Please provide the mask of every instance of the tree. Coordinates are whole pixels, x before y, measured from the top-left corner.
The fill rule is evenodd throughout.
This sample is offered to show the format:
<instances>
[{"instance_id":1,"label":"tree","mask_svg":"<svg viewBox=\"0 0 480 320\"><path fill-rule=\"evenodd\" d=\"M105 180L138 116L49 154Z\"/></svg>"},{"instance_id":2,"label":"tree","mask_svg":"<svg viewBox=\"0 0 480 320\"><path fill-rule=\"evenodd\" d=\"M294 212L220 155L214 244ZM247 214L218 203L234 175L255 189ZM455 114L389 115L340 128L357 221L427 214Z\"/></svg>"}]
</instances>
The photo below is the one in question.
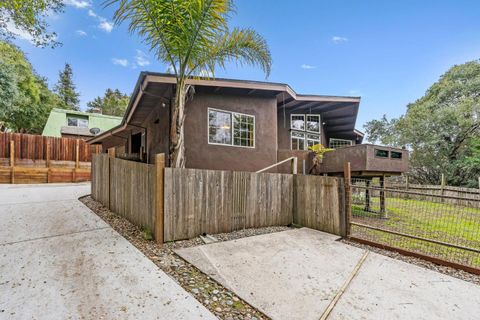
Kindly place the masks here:
<instances>
[{"instance_id":1,"label":"tree","mask_svg":"<svg viewBox=\"0 0 480 320\"><path fill-rule=\"evenodd\" d=\"M477 187L480 174L479 158L480 140L480 61L473 61L460 65L456 65L441 76L440 80L431 86L423 97L408 105L406 114L397 119L389 121L385 117L381 120L374 120L367 123L365 127L370 142L380 141L388 145L397 146L405 146L411 151L410 164L412 177L422 183L439 183L441 174L445 174L448 184Z\"/></svg>"},{"instance_id":2,"label":"tree","mask_svg":"<svg viewBox=\"0 0 480 320\"><path fill-rule=\"evenodd\" d=\"M173 167L185 167L184 124L186 98L194 89L185 82L189 77L207 74L214 76L216 67L224 68L227 62L232 61L260 66L268 77L271 67L271 56L266 42L258 33L251 29L228 28L228 20L234 9L232 0L200 0L196 1L178 0L107 0L106 5L118 5L114 15L115 24L120 24L128 20L130 33L136 33L145 40L158 59L168 64L176 77L175 98L171 121L170 146L170 162Z\"/></svg>"},{"instance_id":3,"label":"tree","mask_svg":"<svg viewBox=\"0 0 480 320\"><path fill-rule=\"evenodd\" d=\"M0 3L0 36L6 39L15 38L19 34L23 34L31 40L34 45L41 47L50 46L54 47L59 44L56 40L56 34L48 31L48 24L45 20L47 14L52 13L57 13L62 11L64 5L62 0L2 0Z\"/></svg>"},{"instance_id":4,"label":"tree","mask_svg":"<svg viewBox=\"0 0 480 320\"><path fill-rule=\"evenodd\" d=\"M59 105L60 101L56 94L52 93L46 84L46 80L36 75L30 64L23 53L18 48L11 44L6 42L0 41L0 128L2 131L9 130L26 133L41 133L50 112L52 108Z\"/></svg>"},{"instance_id":5,"label":"tree","mask_svg":"<svg viewBox=\"0 0 480 320\"><path fill-rule=\"evenodd\" d=\"M59 79L57 84L54 89L59 96L63 103L63 107L68 109L79 110L79 94L76 90L76 86L73 82L73 72L70 64L66 63L64 68L65 69L59 72Z\"/></svg>"},{"instance_id":6,"label":"tree","mask_svg":"<svg viewBox=\"0 0 480 320\"><path fill-rule=\"evenodd\" d=\"M113 90L109 88L106 91L103 97L98 97L93 100L87 103L88 108L86 112L93 112L96 110L100 110L103 114L117 116L123 116L128 105L130 99L129 95L121 93L118 89Z\"/></svg>"}]
</instances>

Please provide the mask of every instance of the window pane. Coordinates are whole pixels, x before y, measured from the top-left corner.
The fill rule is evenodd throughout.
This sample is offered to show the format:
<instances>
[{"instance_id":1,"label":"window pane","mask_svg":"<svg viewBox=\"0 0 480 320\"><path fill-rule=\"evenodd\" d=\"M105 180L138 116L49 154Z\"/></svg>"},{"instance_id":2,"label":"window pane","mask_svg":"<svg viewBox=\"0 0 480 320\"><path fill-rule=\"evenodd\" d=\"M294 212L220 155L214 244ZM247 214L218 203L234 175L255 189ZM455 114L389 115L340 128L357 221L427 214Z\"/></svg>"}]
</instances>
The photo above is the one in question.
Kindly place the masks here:
<instances>
[{"instance_id":1,"label":"window pane","mask_svg":"<svg viewBox=\"0 0 480 320\"><path fill-rule=\"evenodd\" d=\"M238 114L234 114L233 120L234 124L234 128L233 130L235 139L234 140L234 145L241 146L250 147L254 147L254 117L252 116Z\"/></svg>"},{"instance_id":2,"label":"window pane","mask_svg":"<svg viewBox=\"0 0 480 320\"><path fill-rule=\"evenodd\" d=\"M68 126L78 126L78 123L76 118L67 118L67 122Z\"/></svg>"},{"instance_id":3,"label":"window pane","mask_svg":"<svg viewBox=\"0 0 480 320\"><path fill-rule=\"evenodd\" d=\"M375 156L379 157L388 158L389 156L389 151L385 150L377 149L375 149Z\"/></svg>"},{"instance_id":4,"label":"window pane","mask_svg":"<svg viewBox=\"0 0 480 320\"><path fill-rule=\"evenodd\" d=\"M209 142L212 143L226 144L231 145L232 143L232 139L231 130L232 132L231 123L231 114L226 112L222 112L214 110L209 110Z\"/></svg>"},{"instance_id":5,"label":"window pane","mask_svg":"<svg viewBox=\"0 0 480 320\"><path fill-rule=\"evenodd\" d=\"M309 131L316 132L320 132L320 116L318 115L307 115L306 117L307 121L307 125L306 130Z\"/></svg>"},{"instance_id":6,"label":"window pane","mask_svg":"<svg viewBox=\"0 0 480 320\"><path fill-rule=\"evenodd\" d=\"M391 154L391 158L394 159L402 159L402 154L403 153L399 152L392 151Z\"/></svg>"},{"instance_id":7,"label":"window pane","mask_svg":"<svg viewBox=\"0 0 480 320\"><path fill-rule=\"evenodd\" d=\"M291 115L291 129L298 130L305 130L305 119L304 115Z\"/></svg>"},{"instance_id":8,"label":"window pane","mask_svg":"<svg viewBox=\"0 0 480 320\"><path fill-rule=\"evenodd\" d=\"M292 150L305 150L305 134L300 132L296 132L292 131L291 134L291 140Z\"/></svg>"},{"instance_id":9,"label":"window pane","mask_svg":"<svg viewBox=\"0 0 480 320\"><path fill-rule=\"evenodd\" d=\"M329 147L335 149L346 147L352 145L352 141L350 140L341 139L331 138L329 143Z\"/></svg>"},{"instance_id":10,"label":"window pane","mask_svg":"<svg viewBox=\"0 0 480 320\"><path fill-rule=\"evenodd\" d=\"M88 128L88 120L86 119L78 119L78 126L81 127Z\"/></svg>"}]
</instances>

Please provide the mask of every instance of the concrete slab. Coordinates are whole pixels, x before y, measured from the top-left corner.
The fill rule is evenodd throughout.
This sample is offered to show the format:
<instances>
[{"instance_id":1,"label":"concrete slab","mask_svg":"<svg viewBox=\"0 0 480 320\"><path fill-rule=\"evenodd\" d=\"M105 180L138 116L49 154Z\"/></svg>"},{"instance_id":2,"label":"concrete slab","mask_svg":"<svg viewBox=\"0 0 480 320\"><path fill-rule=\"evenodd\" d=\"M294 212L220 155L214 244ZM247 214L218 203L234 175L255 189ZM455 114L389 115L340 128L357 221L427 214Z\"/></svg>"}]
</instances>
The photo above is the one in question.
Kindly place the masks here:
<instances>
[{"instance_id":1,"label":"concrete slab","mask_svg":"<svg viewBox=\"0 0 480 320\"><path fill-rule=\"evenodd\" d=\"M273 319L318 319L352 271L364 252L358 248L345 245L335 241L338 237L325 233L309 229L304 228L275 233L177 250L176 252L185 259Z\"/></svg>"},{"instance_id":2,"label":"concrete slab","mask_svg":"<svg viewBox=\"0 0 480 320\"><path fill-rule=\"evenodd\" d=\"M371 253L355 278L334 309L329 319L422 319L429 320L452 319L472 320L480 318L480 286L407 263L376 254Z\"/></svg>"},{"instance_id":3,"label":"concrete slab","mask_svg":"<svg viewBox=\"0 0 480 320\"><path fill-rule=\"evenodd\" d=\"M87 195L91 193L91 188L90 183L64 184L64 183L57 184L21 184L17 185L5 184L0 184L0 204L7 205L5 204L27 203L44 202L68 200L75 200L84 195Z\"/></svg>"},{"instance_id":4,"label":"concrete slab","mask_svg":"<svg viewBox=\"0 0 480 320\"><path fill-rule=\"evenodd\" d=\"M62 201L55 201L31 203L27 203L9 204L5 205L0 203L0 244L10 243L60 235L96 229L110 227L102 219L95 215L78 200L64 200Z\"/></svg>"},{"instance_id":5,"label":"concrete slab","mask_svg":"<svg viewBox=\"0 0 480 320\"><path fill-rule=\"evenodd\" d=\"M89 192L89 184L77 185L0 186L0 319L216 319L211 313L130 243L112 229L75 198Z\"/></svg>"}]
</instances>

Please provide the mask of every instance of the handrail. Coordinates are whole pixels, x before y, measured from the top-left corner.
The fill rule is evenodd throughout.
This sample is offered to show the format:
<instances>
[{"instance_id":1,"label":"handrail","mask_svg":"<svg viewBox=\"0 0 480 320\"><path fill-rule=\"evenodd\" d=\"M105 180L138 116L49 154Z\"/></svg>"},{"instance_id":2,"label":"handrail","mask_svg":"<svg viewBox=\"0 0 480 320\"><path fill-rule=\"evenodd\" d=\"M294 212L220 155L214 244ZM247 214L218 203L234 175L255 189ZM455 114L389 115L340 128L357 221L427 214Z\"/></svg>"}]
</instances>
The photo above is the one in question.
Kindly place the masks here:
<instances>
[{"instance_id":1,"label":"handrail","mask_svg":"<svg viewBox=\"0 0 480 320\"><path fill-rule=\"evenodd\" d=\"M256 171L256 173L260 173L268 170L279 165L287 162L292 161L292 174L297 174L297 164L298 160L297 157L291 157L276 163L258 171Z\"/></svg>"}]
</instances>

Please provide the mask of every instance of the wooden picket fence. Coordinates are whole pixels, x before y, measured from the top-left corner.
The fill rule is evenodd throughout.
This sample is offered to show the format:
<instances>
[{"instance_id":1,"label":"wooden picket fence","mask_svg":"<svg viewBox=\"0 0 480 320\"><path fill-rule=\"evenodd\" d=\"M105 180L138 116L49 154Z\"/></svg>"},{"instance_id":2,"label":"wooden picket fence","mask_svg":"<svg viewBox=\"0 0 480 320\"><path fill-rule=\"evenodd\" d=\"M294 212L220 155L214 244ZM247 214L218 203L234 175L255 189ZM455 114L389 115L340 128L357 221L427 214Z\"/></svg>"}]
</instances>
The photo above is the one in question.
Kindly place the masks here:
<instances>
[{"instance_id":1,"label":"wooden picket fence","mask_svg":"<svg viewBox=\"0 0 480 320\"><path fill-rule=\"evenodd\" d=\"M85 141L80 139L49 137L36 135L12 133L0 133L0 183L40 183L63 182L74 182L89 181L91 174L91 164L92 154L101 153L101 147L88 145Z\"/></svg>"},{"instance_id":2,"label":"wooden picket fence","mask_svg":"<svg viewBox=\"0 0 480 320\"><path fill-rule=\"evenodd\" d=\"M213 234L251 228L274 226L283 226L295 224L339 235L345 235L346 231L343 179L334 177L306 176L287 174L238 172L210 170L165 168L164 155L158 155L155 164L151 165L119 159L102 154L94 156L92 163L92 197L114 212L125 217L136 225L153 232L157 241L162 242L193 238L204 233Z\"/></svg>"}]
</instances>

